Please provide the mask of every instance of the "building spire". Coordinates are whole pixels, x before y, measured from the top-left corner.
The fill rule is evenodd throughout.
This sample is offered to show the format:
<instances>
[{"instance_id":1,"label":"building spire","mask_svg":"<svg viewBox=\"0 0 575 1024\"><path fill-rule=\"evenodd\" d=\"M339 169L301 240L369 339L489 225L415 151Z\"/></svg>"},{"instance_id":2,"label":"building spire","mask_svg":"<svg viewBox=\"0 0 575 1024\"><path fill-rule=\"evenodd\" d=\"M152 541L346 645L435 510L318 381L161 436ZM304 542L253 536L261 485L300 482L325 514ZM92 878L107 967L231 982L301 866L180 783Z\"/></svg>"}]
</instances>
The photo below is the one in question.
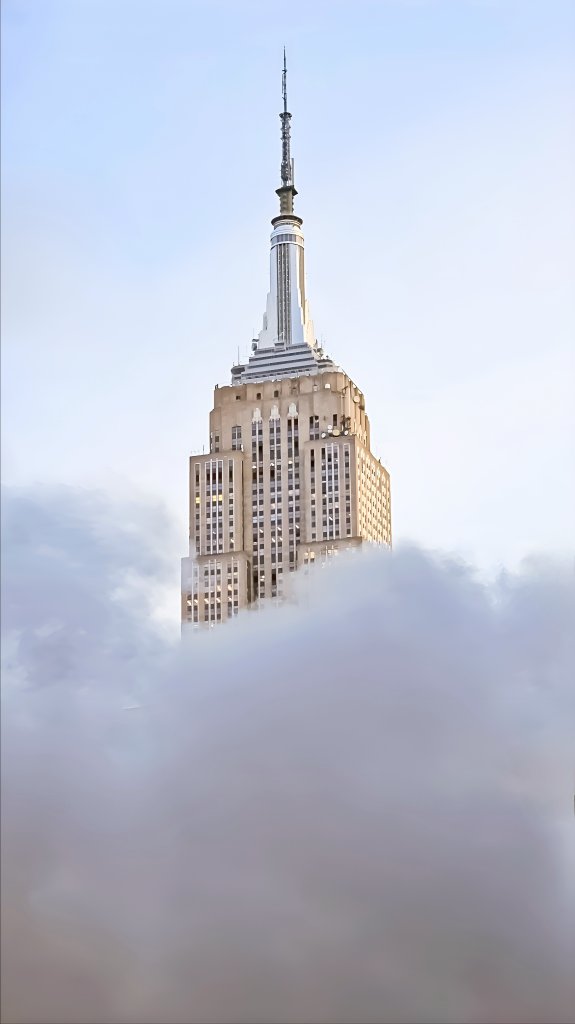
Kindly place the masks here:
<instances>
[{"instance_id":1,"label":"building spire","mask_svg":"<svg viewBox=\"0 0 575 1024\"><path fill-rule=\"evenodd\" d=\"M306 292L303 223L302 218L294 212L293 205L297 192L294 185L293 163L290 152L290 128L291 114L288 109L287 92L287 61L284 47L282 75L282 107L280 115L282 144L281 185L276 191L280 201L280 211L272 220L270 263L270 286L267 298L262 329L252 341L252 353L246 365L238 364L232 369L232 379L237 382L302 373L316 373L335 365L324 354L316 340Z\"/></svg>"},{"instance_id":2,"label":"building spire","mask_svg":"<svg viewBox=\"0 0 575 1024\"><path fill-rule=\"evenodd\" d=\"M287 102L287 75L286 52L284 46L284 57L282 77L283 112L279 115L282 123L282 152L281 175L282 187L292 186L292 171L290 151L290 123L291 115L288 111Z\"/></svg>"},{"instance_id":3,"label":"building spire","mask_svg":"<svg viewBox=\"0 0 575 1024\"><path fill-rule=\"evenodd\" d=\"M286 52L285 45L283 51L283 56L284 60L283 64L282 85L282 92L284 104L284 114L288 112L287 109L287 73Z\"/></svg>"},{"instance_id":4,"label":"building spire","mask_svg":"<svg viewBox=\"0 0 575 1024\"><path fill-rule=\"evenodd\" d=\"M291 114L288 110L287 103L287 71L286 52L284 46L284 55L282 77L282 88L283 110L280 114L282 145L281 178L281 187L276 191L280 199L280 215L293 215L293 200L297 193L294 186L294 167L290 152L290 128Z\"/></svg>"}]
</instances>

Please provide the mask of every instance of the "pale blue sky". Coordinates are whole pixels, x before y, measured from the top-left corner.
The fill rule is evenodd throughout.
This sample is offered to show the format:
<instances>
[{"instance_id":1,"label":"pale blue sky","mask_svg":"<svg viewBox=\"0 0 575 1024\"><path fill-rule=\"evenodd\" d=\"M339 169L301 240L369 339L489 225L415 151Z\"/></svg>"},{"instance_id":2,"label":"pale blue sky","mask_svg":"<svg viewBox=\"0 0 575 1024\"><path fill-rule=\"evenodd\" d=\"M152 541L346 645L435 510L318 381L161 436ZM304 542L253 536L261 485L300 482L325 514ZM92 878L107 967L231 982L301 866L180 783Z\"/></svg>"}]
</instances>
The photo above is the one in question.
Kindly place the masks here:
<instances>
[{"instance_id":1,"label":"pale blue sky","mask_svg":"<svg viewBox=\"0 0 575 1024\"><path fill-rule=\"evenodd\" d=\"M571 397L574 369L575 179L575 4L550 0L403 0L353 3L71 2L3 2L2 199L3 227L3 474L6 482L54 481L122 490L132 485L164 499L181 524L181 554L186 553L187 456L205 443L213 383L228 381L230 364L261 324L268 282L268 243L278 181L281 50L287 45L299 213L304 217L309 297L318 337L365 391L374 449L391 470L395 537L453 551L489 570L535 551L570 551L575 513Z\"/></svg>"}]
</instances>

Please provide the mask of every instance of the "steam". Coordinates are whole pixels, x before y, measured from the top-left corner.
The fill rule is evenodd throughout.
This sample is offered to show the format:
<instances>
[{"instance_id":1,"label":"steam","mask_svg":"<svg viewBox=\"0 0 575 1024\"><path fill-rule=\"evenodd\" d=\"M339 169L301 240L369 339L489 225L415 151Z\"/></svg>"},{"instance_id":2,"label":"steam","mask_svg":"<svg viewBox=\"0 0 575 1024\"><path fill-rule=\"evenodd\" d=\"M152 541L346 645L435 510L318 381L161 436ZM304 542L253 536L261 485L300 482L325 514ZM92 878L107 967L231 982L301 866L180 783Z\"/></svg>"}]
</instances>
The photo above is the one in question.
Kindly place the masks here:
<instances>
[{"instance_id":1,"label":"steam","mask_svg":"<svg viewBox=\"0 0 575 1024\"><path fill-rule=\"evenodd\" d=\"M465 565L412 548L355 558L300 580L296 600L278 612L272 608L181 644L166 635L153 618L154 594L170 581L173 532L162 509L57 490L5 495L3 781L3 1018L6 1024L353 1024L571 1022L575 1019L573 960L575 829L573 818L575 695L572 626L575 616L571 568L536 559L488 587Z\"/></svg>"}]
</instances>

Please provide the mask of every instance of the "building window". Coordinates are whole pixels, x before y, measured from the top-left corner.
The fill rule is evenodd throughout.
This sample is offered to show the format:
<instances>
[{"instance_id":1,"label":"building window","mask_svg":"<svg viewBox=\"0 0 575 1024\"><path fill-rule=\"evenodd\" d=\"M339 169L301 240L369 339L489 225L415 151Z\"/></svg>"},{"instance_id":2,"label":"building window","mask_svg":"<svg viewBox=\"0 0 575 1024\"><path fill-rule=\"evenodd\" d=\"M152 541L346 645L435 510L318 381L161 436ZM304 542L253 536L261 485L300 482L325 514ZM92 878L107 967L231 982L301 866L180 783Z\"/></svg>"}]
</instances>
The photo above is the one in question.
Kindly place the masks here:
<instances>
[{"instance_id":1,"label":"building window","mask_svg":"<svg viewBox=\"0 0 575 1024\"><path fill-rule=\"evenodd\" d=\"M313 415L309 417L309 434L310 440L314 440L320 438L320 424L318 415Z\"/></svg>"}]
</instances>

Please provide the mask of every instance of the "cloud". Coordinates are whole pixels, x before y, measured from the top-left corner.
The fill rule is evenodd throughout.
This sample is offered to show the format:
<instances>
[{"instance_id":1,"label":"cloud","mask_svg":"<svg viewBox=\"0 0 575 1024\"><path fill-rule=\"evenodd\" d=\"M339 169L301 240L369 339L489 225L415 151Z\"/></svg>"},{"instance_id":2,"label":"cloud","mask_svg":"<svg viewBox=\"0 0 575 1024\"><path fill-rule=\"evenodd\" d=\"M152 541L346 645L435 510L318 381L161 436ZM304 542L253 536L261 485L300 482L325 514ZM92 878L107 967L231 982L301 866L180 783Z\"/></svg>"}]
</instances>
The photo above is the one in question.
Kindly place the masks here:
<instances>
[{"instance_id":1,"label":"cloud","mask_svg":"<svg viewBox=\"0 0 575 1024\"><path fill-rule=\"evenodd\" d=\"M295 600L179 645L162 634L153 618L153 592L168 580L172 527L162 509L72 490L5 494L3 780L3 1018L7 1024L197 1024L352 1024L573 1021L575 997L572 980L575 830L573 820L574 651L570 631L575 602L572 569L539 558L488 587L466 565L412 548L358 557L299 580Z\"/></svg>"}]
</instances>

